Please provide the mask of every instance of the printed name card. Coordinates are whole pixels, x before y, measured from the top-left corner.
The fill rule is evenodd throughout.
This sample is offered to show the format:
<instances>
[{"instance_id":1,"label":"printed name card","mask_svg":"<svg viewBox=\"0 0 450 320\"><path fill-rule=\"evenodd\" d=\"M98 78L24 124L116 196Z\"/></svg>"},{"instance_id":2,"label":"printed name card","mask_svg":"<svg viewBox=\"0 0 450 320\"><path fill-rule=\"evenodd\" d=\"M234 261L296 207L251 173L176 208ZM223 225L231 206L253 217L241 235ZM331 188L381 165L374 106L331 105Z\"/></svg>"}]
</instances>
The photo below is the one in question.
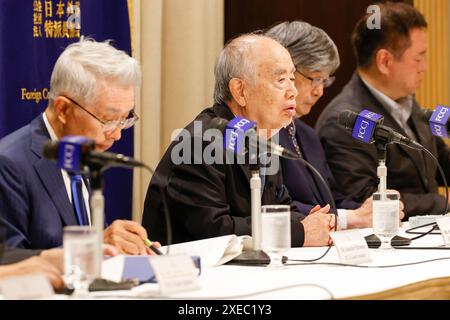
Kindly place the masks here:
<instances>
[{"instance_id":1,"label":"printed name card","mask_svg":"<svg viewBox=\"0 0 450 320\"><path fill-rule=\"evenodd\" d=\"M439 227L441 234L443 238L444 244L446 245L450 244L450 217L440 217L435 219Z\"/></svg>"},{"instance_id":2,"label":"printed name card","mask_svg":"<svg viewBox=\"0 0 450 320\"><path fill-rule=\"evenodd\" d=\"M359 264L369 262L371 262L368 245L365 240L362 236L359 230L344 230L330 233L332 240L337 249L339 257L341 263L346 264Z\"/></svg>"},{"instance_id":3,"label":"printed name card","mask_svg":"<svg viewBox=\"0 0 450 320\"><path fill-rule=\"evenodd\" d=\"M200 285L198 277L198 272L191 258L187 255L176 255L170 256L166 255L164 256L152 256L149 258L157 279L157 281L160 287L160 294L164 296L176 293L196 290L200 289Z\"/></svg>"}]
</instances>

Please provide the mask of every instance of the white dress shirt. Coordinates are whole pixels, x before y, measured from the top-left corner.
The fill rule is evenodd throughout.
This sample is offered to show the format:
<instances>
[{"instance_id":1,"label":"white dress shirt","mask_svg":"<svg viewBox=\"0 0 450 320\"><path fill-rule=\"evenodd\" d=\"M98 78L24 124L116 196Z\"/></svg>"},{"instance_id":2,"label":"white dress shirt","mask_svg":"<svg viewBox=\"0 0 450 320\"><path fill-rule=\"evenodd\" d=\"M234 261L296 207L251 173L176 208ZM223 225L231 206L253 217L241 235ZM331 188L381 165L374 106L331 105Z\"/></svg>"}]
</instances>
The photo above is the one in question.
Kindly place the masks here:
<instances>
[{"instance_id":1,"label":"white dress shirt","mask_svg":"<svg viewBox=\"0 0 450 320\"><path fill-rule=\"evenodd\" d=\"M385 108L399 125L403 129L410 138L416 140L417 138L415 134L407 122L412 113L413 103L413 97L409 96L399 99L395 101L371 85L365 80L360 76L362 80L371 92L375 97Z\"/></svg>"}]
</instances>

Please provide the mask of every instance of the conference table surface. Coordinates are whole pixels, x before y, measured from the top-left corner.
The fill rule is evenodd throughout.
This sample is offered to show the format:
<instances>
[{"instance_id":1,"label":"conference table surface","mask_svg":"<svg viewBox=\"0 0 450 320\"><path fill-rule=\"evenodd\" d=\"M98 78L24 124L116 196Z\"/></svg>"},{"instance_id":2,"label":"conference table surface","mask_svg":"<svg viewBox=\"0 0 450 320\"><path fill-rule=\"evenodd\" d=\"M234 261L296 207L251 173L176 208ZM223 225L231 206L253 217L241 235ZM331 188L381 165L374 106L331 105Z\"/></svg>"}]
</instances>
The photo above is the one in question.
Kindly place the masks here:
<instances>
[{"instance_id":1,"label":"conference table surface","mask_svg":"<svg viewBox=\"0 0 450 320\"><path fill-rule=\"evenodd\" d=\"M160 298L179 299L292 299L298 300L305 299L326 299L349 298L378 292L429 279L450 276L450 250L442 249L395 249L391 251L383 252L376 249L370 249L371 262L355 266L347 266L339 265L339 259L336 248L332 247L326 256L318 261L307 263L288 261L284 269L278 270L271 270L266 267L225 265L203 269L200 278L201 289L197 290L175 294L165 297L159 296L159 288L157 284L144 284L127 291L96 292L91 294L89 298L94 299L124 298L145 299ZM317 247L313 248L293 248L285 254L291 260L306 260L318 258L326 251L327 247ZM411 243L415 247L443 247L442 235L428 235ZM364 236L372 233L372 229L362 229L361 232ZM404 226L400 235L412 238L412 234L404 235Z\"/></svg>"}]
</instances>

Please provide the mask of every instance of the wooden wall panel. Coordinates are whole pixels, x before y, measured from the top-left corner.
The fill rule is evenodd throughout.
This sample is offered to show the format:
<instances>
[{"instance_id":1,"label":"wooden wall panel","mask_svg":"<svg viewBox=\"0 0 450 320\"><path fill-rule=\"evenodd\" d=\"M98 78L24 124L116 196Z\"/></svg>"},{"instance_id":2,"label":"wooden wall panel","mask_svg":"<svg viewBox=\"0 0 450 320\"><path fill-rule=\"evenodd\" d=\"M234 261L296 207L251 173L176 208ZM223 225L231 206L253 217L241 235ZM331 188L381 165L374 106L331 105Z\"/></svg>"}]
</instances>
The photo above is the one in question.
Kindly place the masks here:
<instances>
[{"instance_id":1,"label":"wooden wall panel","mask_svg":"<svg viewBox=\"0 0 450 320\"><path fill-rule=\"evenodd\" d=\"M450 66L449 64L450 56L449 32L450 28L449 24L450 14L450 0L414 0L414 4L426 17L428 24L428 35L427 33L428 49L427 59L428 65L428 69L425 75L424 81L417 95L418 100L423 107L434 108L438 104L450 105L450 74L449 76Z\"/></svg>"},{"instance_id":2,"label":"wooden wall panel","mask_svg":"<svg viewBox=\"0 0 450 320\"><path fill-rule=\"evenodd\" d=\"M332 87L326 89L324 95L318 102L307 117L301 118L310 125L314 125L323 108L341 91L344 85L348 82L356 67L356 62L351 44L351 34L357 21L366 11L368 6L381 1L365 0L283 0L278 2L271 0L225 0L225 41L240 34L260 29L265 29L281 21L301 19L326 31L336 44L340 53L341 65L336 73L336 80Z\"/></svg>"}]
</instances>

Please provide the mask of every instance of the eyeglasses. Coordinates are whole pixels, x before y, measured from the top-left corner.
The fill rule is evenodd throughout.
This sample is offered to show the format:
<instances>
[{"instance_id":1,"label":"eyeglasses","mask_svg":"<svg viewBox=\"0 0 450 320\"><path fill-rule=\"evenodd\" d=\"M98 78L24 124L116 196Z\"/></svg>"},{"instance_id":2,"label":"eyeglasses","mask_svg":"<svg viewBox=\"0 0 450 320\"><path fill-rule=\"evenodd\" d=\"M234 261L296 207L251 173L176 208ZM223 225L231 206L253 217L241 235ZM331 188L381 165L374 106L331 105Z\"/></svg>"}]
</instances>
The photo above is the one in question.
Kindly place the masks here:
<instances>
[{"instance_id":1,"label":"eyeglasses","mask_svg":"<svg viewBox=\"0 0 450 320\"><path fill-rule=\"evenodd\" d=\"M332 76L325 79L323 78L314 78L307 76L301 72L297 70L296 71L305 78L311 81L312 86L314 87L318 87L322 84L324 88L330 87L334 82L336 77Z\"/></svg>"},{"instance_id":2,"label":"eyeglasses","mask_svg":"<svg viewBox=\"0 0 450 320\"><path fill-rule=\"evenodd\" d=\"M113 131L119 128L123 130L127 129L133 126L139 119L138 115L133 111L135 110L131 110L127 118L122 120L116 120L106 121L102 120L89 111L74 100L66 96L63 96L74 104L79 107L102 124L103 126L103 132L108 132Z\"/></svg>"}]
</instances>

